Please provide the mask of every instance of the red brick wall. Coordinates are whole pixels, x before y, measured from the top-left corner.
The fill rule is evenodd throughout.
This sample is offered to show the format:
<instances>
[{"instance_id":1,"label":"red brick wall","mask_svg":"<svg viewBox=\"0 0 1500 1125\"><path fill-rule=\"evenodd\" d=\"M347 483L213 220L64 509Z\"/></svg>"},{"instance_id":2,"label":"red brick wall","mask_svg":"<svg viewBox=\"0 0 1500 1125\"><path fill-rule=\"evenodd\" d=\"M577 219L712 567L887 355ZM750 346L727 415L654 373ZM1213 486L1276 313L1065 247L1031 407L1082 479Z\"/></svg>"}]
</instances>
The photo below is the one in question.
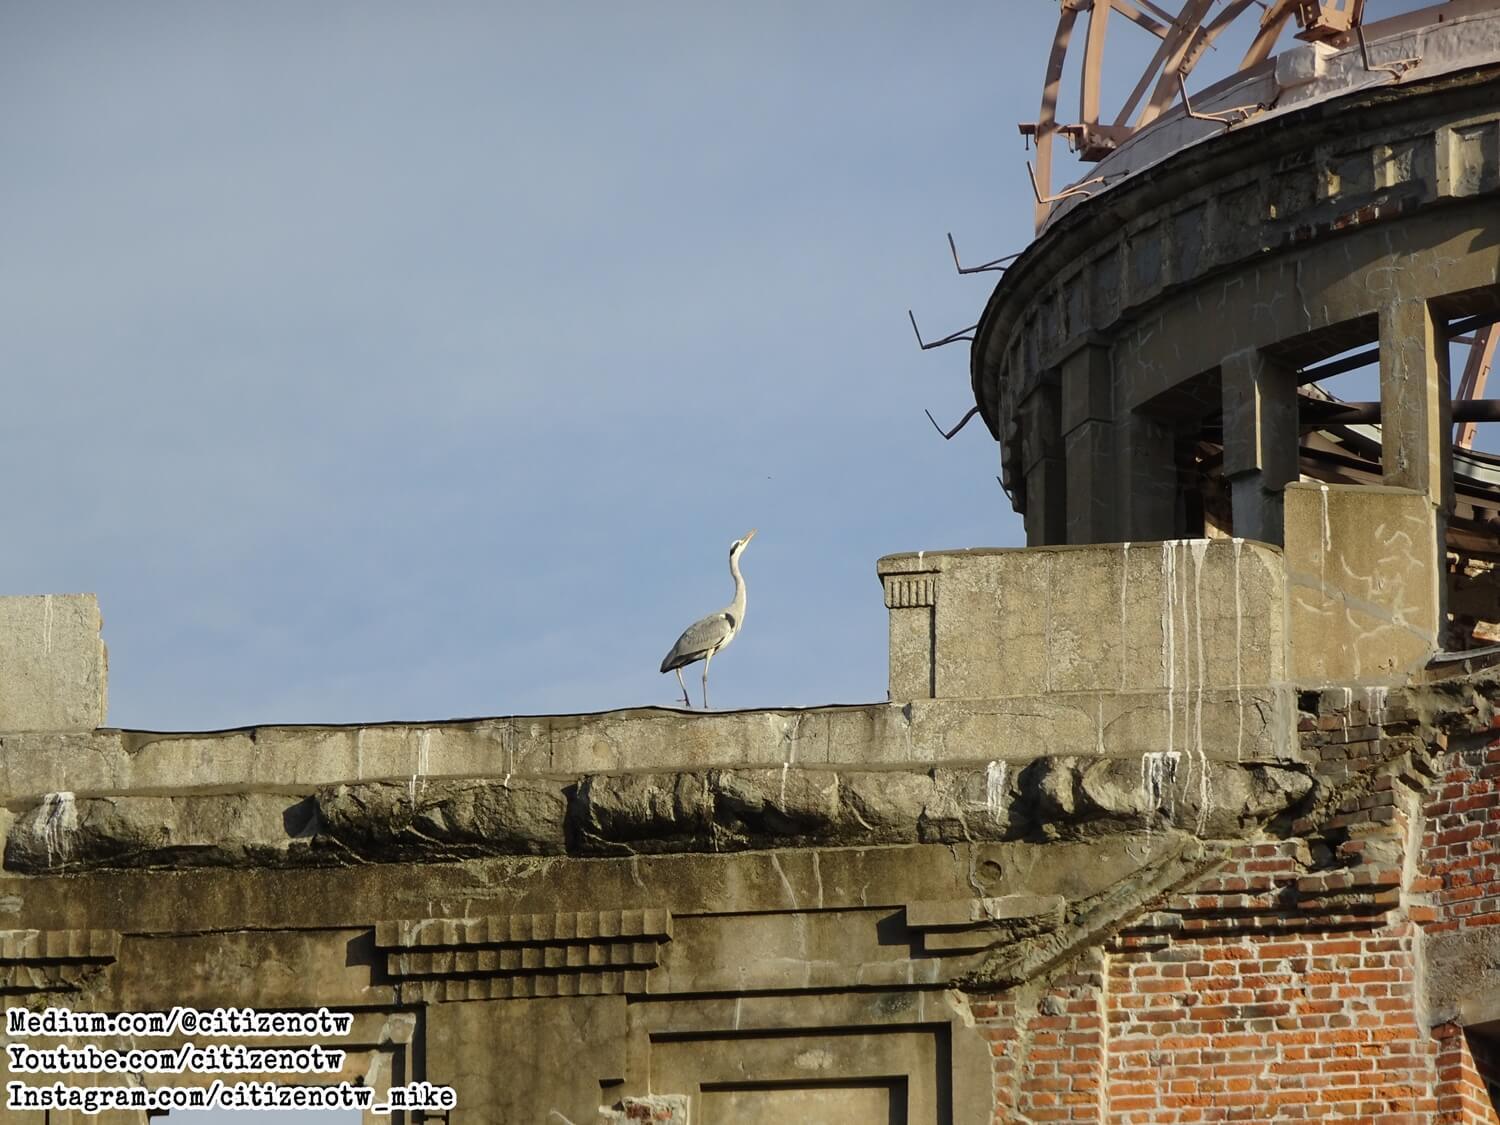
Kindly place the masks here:
<instances>
[{"instance_id":1,"label":"red brick wall","mask_svg":"<svg viewBox=\"0 0 1500 1125\"><path fill-rule=\"evenodd\" d=\"M1426 1122L1437 1108L1431 1089L1433 1052L1416 1020L1412 1003L1414 964L1409 927L1303 934L1252 934L1173 939L1163 948L1111 956L1111 1029L1110 1108L1119 1122L1291 1121L1340 1119Z\"/></svg>"},{"instance_id":2,"label":"red brick wall","mask_svg":"<svg viewBox=\"0 0 1500 1125\"><path fill-rule=\"evenodd\" d=\"M1043 990L1023 989L1019 993L975 1002L972 1009L991 1043L995 1069L996 1097L995 1122L1100 1122L1108 1119L1104 1083L1108 1052L1102 955L1096 952L1084 958L1084 963L1051 979Z\"/></svg>"},{"instance_id":3,"label":"red brick wall","mask_svg":"<svg viewBox=\"0 0 1500 1125\"><path fill-rule=\"evenodd\" d=\"M1437 1062L1438 1121L1448 1125L1494 1125L1499 1121L1485 1079L1500 1077L1499 1060L1494 1047L1480 1037L1467 1035L1456 1024L1446 1024L1434 1029L1433 1033L1439 1047Z\"/></svg>"},{"instance_id":4,"label":"red brick wall","mask_svg":"<svg viewBox=\"0 0 1500 1125\"><path fill-rule=\"evenodd\" d=\"M1425 824L1422 842L1422 873L1432 881L1421 888L1434 893L1431 898L1438 911L1429 928L1437 932L1500 922L1500 745L1488 745L1448 755L1448 768L1429 795L1424 807Z\"/></svg>"},{"instance_id":5,"label":"red brick wall","mask_svg":"<svg viewBox=\"0 0 1500 1125\"><path fill-rule=\"evenodd\" d=\"M1202 882L1214 892L1172 896L1145 925L1128 930L1098 955L1096 966L1057 977L1047 990L1023 999L1007 995L974 1004L976 1018L985 1024L996 1058L997 1121L1161 1123L1307 1121L1432 1122L1436 1116L1437 1043L1418 1022L1413 924L1396 917L1337 915L1327 928L1297 928L1297 915L1258 913L1295 886L1298 874L1278 845L1246 846L1229 870ZM1282 868L1279 881L1265 868ZM1258 896L1245 889L1266 886Z\"/></svg>"},{"instance_id":6,"label":"red brick wall","mask_svg":"<svg viewBox=\"0 0 1500 1125\"><path fill-rule=\"evenodd\" d=\"M1303 717L1303 745L1318 756L1319 800L1291 825L1274 826L1263 841L1234 846L1227 861L1179 892L1158 898L1102 947L1092 947L1064 974L974 1001L973 1012L993 1046L997 1122L1118 1122L1122 1125L1323 1121L1457 1125L1500 1125L1486 1082L1500 1079L1500 1048L1454 1024L1428 1027L1419 961L1423 936L1500 922L1500 744L1478 736L1472 746L1445 751L1428 743L1410 711L1387 709L1383 700L1351 699Z\"/></svg>"},{"instance_id":7,"label":"red brick wall","mask_svg":"<svg viewBox=\"0 0 1500 1125\"><path fill-rule=\"evenodd\" d=\"M1413 883L1431 905L1428 931L1435 934L1500 923L1500 746L1484 739L1476 746L1455 750L1444 758L1445 771L1426 795L1421 850L1421 877ZM1440 1045L1438 1090L1440 1121L1470 1125L1499 1123L1485 1079L1500 1077L1500 1055L1485 1039L1465 1034L1459 1026L1450 1023L1434 1031Z\"/></svg>"}]
</instances>

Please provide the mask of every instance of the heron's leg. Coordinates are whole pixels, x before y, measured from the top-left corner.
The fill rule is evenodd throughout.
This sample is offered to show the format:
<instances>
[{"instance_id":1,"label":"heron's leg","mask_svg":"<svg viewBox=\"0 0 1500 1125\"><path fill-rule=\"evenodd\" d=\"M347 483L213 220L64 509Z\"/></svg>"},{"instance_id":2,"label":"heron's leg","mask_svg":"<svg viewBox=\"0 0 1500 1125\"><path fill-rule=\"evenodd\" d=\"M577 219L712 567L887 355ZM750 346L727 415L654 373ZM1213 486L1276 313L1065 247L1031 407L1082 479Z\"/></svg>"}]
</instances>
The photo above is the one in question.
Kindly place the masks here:
<instances>
[{"instance_id":1,"label":"heron's leg","mask_svg":"<svg viewBox=\"0 0 1500 1125\"><path fill-rule=\"evenodd\" d=\"M683 693L685 706L690 709L692 705L683 680L680 667L675 670L681 689Z\"/></svg>"},{"instance_id":2,"label":"heron's leg","mask_svg":"<svg viewBox=\"0 0 1500 1125\"><path fill-rule=\"evenodd\" d=\"M705 711L709 709L708 696L708 690L707 686L709 665L713 652L711 651L705 656L702 677L702 685Z\"/></svg>"}]
</instances>

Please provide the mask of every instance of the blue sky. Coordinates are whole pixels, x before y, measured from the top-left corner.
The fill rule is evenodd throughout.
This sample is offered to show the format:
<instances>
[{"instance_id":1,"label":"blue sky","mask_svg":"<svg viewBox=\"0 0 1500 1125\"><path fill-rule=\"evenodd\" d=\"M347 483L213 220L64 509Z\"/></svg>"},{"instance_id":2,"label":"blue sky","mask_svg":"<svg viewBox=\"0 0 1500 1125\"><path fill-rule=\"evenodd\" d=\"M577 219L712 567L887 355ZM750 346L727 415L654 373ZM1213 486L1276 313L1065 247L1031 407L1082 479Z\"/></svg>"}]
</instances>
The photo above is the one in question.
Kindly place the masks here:
<instances>
[{"instance_id":1,"label":"blue sky","mask_svg":"<svg viewBox=\"0 0 1500 1125\"><path fill-rule=\"evenodd\" d=\"M970 261L1021 250L1030 236L1031 203L1017 121L1034 119L1056 6L1042 3L686 3L609 4L194 2L0 4L0 305L0 361L8 375L0 463L7 490L0 591L99 593L111 655L111 723L162 729L578 711L673 702L677 683L656 668L683 626L728 601L727 544L758 526L743 562L750 598L744 633L713 665L716 707L802 705L884 699L886 622L873 564L883 552L1021 543L1020 525L995 480L999 452L979 422L945 445L921 412L951 424L971 405L965 348L918 352L905 309L934 337L974 322L996 275L955 276L943 235L951 229Z\"/></svg>"}]
</instances>

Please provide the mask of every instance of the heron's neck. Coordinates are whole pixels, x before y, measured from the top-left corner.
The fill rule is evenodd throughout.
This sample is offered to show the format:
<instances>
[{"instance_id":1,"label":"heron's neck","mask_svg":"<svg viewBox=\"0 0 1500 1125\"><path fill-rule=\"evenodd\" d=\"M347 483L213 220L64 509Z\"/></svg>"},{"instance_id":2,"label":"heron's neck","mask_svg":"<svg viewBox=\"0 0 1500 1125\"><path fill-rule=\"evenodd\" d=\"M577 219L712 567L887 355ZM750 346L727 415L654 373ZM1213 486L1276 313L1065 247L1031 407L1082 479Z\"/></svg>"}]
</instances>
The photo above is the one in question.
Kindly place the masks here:
<instances>
[{"instance_id":1,"label":"heron's neck","mask_svg":"<svg viewBox=\"0 0 1500 1125\"><path fill-rule=\"evenodd\" d=\"M729 565L735 586L735 593L729 611L734 617L737 624L742 621L746 605L746 586L739 568L737 556L731 556Z\"/></svg>"}]
</instances>

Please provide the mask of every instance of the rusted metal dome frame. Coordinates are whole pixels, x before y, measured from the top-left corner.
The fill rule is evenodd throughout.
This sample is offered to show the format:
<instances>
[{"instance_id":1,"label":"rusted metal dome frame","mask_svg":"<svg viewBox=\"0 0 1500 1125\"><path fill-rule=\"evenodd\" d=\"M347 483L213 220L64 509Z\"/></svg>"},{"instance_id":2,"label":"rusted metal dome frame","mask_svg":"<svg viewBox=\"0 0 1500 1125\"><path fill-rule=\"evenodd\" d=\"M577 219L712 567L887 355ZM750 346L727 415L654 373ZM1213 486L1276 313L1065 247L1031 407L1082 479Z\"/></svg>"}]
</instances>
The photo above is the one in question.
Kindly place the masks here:
<instances>
[{"instance_id":1,"label":"rusted metal dome frame","mask_svg":"<svg viewBox=\"0 0 1500 1125\"><path fill-rule=\"evenodd\" d=\"M1038 121L1021 125L1019 130L1036 144L1036 159L1031 174L1037 202L1035 220L1039 233L1057 202L1086 190L1087 181L1053 191L1052 177L1057 138L1062 137L1083 162L1099 162L1172 107L1180 96L1187 103L1186 79L1219 37L1252 8L1263 9L1256 33L1237 69L1240 74L1267 61L1290 23L1298 25L1297 38L1343 46L1360 31L1366 0L1191 0L1184 0L1176 16L1151 0L1061 0L1060 16L1046 70ZM1113 13L1158 37L1159 46L1112 123L1101 122L1102 79L1107 35ZM1468 352L1462 376L1453 390L1454 399L1482 399L1500 340L1500 326L1487 325L1468 336ZM1057 120L1062 78L1080 15L1087 15L1077 122L1064 124ZM1474 422L1457 425L1453 445L1464 450L1471 447L1476 433ZM1248 117L1263 107L1245 107Z\"/></svg>"},{"instance_id":2,"label":"rusted metal dome frame","mask_svg":"<svg viewBox=\"0 0 1500 1125\"><path fill-rule=\"evenodd\" d=\"M1062 136L1083 161L1098 161L1171 108L1199 60L1215 41L1260 0L1230 0L1215 14L1213 10L1222 0L1185 0L1176 17L1150 0L1062 0L1060 17L1047 67L1038 121L1019 126L1036 144L1035 180L1038 199L1036 221L1039 230L1054 202L1068 191L1052 194L1052 169L1057 137ZM1242 72L1267 60L1289 22L1295 18L1301 39L1332 42L1347 36L1362 18L1365 0L1275 0L1265 10L1254 38L1238 68ZM1100 121L1105 43L1113 12L1159 38L1159 46L1112 124ZM1088 15L1081 72L1080 113L1077 123L1059 124L1058 113L1062 78L1079 15Z\"/></svg>"}]
</instances>

